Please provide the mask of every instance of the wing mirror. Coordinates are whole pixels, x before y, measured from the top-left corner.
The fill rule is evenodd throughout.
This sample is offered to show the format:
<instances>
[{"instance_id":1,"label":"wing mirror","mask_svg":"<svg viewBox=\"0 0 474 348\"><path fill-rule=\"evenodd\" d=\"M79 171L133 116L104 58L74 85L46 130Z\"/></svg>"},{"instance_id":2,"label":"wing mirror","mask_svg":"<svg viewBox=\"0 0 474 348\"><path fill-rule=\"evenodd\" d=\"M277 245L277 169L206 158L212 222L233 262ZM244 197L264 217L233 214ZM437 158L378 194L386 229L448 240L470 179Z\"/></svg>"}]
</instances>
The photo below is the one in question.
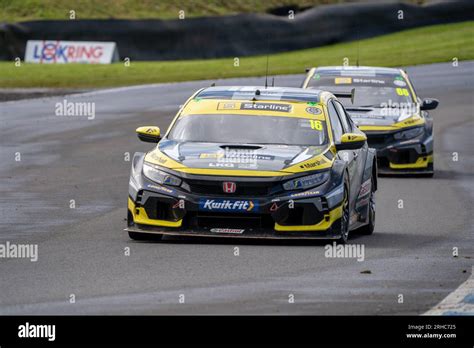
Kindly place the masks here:
<instances>
[{"instance_id":1,"label":"wing mirror","mask_svg":"<svg viewBox=\"0 0 474 348\"><path fill-rule=\"evenodd\" d=\"M436 99L432 98L426 98L422 100L422 104L420 107L421 110L431 110L436 109L439 103L440 102Z\"/></svg>"},{"instance_id":2,"label":"wing mirror","mask_svg":"<svg viewBox=\"0 0 474 348\"><path fill-rule=\"evenodd\" d=\"M364 135L366 134L352 133L346 133L342 135L341 140L339 144L336 144L336 149L337 151L344 150L354 150L359 149L364 146L368 138Z\"/></svg>"},{"instance_id":3,"label":"wing mirror","mask_svg":"<svg viewBox=\"0 0 474 348\"><path fill-rule=\"evenodd\" d=\"M144 142L157 143L160 141L161 137L160 128L155 126L143 126L136 129L136 132L139 139Z\"/></svg>"}]
</instances>

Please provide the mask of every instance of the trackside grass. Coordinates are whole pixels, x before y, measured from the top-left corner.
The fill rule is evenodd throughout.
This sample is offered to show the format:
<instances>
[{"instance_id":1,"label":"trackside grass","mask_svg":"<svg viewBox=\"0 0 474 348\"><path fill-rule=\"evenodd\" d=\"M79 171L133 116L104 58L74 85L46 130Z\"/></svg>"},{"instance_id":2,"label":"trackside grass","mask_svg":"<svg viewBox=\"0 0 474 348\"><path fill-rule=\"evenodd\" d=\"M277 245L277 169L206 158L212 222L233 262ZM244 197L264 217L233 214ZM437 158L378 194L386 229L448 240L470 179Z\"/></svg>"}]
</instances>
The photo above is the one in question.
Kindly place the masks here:
<instances>
[{"instance_id":1,"label":"trackside grass","mask_svg":"<svg viewBox=\"0 0 474 348\"><path fill-rule=\"evenodd\" d=\"M292 8L296 6L302 8L311 7L322 4L340 3L340 0L241 0L237 1L219 0L99 0L0 0L0 21L13 22L31 20L68 19L70 9L74 10L78 19L107 19L111 18L130 19L177 19L180 11L184 11L186 18L209 16L231 15L242 13L264 13L272 9L280 7L288 7ZM408 0L408 2L421 4L429 0Z\"/></svg>"},{"instance_id":2,"label":"trackside grass","mask_svg":"<svg viewBox=\"0 0 474 348\"><path fill-rule=\"evenodd\" d=\"M392 67L452 61L456 59L460 61L474 59L474 21L459 23L429 26L357 41L321 47L269 55L269 75L303 73L305 67L321 65L342 65L346 58L350 65L356 65L357 53L359 51L359 64ZM53 65L29 64L23 63L18 67L12 62L0 62L0 87L7 88L41 87L74 88L94 88L152 83L253 76L260 76L265 74L266 56L240 57L236 67L234 57L219 59L145 62L132 62L128 68L122 62L108 65L64 64Z\"/></svg>"}]
</instances>

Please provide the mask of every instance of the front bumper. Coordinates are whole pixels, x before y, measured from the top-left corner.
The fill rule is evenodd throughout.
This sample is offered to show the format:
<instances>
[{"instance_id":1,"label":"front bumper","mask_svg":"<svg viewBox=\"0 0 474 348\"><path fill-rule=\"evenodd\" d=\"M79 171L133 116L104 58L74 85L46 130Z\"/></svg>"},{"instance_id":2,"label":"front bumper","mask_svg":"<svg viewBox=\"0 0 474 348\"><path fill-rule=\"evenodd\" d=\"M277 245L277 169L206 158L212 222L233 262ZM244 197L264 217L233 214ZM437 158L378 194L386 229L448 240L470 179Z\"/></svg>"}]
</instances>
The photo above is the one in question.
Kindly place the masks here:
<instances>
[{"instance_id":1,"label":"front bumper","mask_svg":"<svg viewBox=\"0 0 474 348\"><path fill-rule=\"evenodd\" d=\"M340 237L340 222L342 214L342 191L340 187L328 184L321 185L325 188L332 187L327 194L322 194L322 186L303 192L251 197L230 197L224 194L216 195L195 194L174 188L162 186L155 183L144 182L144 186L135 190L131 188L128 200L128 225L126 230L130 232L184 236L256 238L284 239L288 238L313 239L336 239Z\"/></svg>"},{"instance_id":2,"label":"front bumper","mask_svg":"<svg viewBox=\"0 0 474 348\"><path fill-rule=\"evenodd\" d=\"M418 138L400 141L393 138L394 132L366 132L369 147L377 149L378 169L379 174L420 174L433 173L433 140L432 136L425 136L418 140Z\"/></svg>"},{"instance_id":3,"label":"front bumper","mask_svg":"<svg viewBox=\"0 0 474 348\"><path fill-rule=\"evenodd\" d=\"M269 229L258 229L246 231L243 233L216 233L206 229L175 229L151 227L152 226L137 225L125 228L125 230L129 232L175 236L191 237L228 238L270 239L340 239L340 219L332 225L330 229L316 233L305 232L279 233Z\"/></svg>"}]
</instances>

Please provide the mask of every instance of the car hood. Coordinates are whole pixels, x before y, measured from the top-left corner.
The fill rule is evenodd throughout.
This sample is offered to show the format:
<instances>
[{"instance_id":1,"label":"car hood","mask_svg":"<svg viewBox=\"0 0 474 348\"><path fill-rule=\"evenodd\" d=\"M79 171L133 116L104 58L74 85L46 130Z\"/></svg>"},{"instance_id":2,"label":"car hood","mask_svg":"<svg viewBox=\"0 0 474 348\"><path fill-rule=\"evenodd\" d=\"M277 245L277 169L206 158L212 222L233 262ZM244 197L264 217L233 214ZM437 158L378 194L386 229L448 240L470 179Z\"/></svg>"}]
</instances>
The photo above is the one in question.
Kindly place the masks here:
<instances>
[{"instance_id":1,"label":"car hood","mask_svg":"<svg viewBox=\"0 0 474 348\"><path fill-rule=\"evenodd\" d=\"M359 126L391 126L399 123L403 121L408 119L414 115L413 111L409 112L403 109L397 108L379 108L373 107L367 108L363 107L359 108L355 108L347 107L346 109L355 123Z\"/></svg>"},{"instance_id":2,"label":"car hood","mask_svg":"<svg viewBox=\"0 0 474 348\"><path fill-rule=\"evenodd\" d=\"M257 145L221 144L201 142L181 142L163 139L155 149L147 154L145 161L160 165L171 169L182 170L188 168L207 169L209 173L213 170L265 171L293 173L310 169L314 170L320 167L326 167L330 160L322 154L328 150L328 145L322 146L308 146L268 144ZM208 173L204 170L203 174Z\"/></svg>"}]
</instances>

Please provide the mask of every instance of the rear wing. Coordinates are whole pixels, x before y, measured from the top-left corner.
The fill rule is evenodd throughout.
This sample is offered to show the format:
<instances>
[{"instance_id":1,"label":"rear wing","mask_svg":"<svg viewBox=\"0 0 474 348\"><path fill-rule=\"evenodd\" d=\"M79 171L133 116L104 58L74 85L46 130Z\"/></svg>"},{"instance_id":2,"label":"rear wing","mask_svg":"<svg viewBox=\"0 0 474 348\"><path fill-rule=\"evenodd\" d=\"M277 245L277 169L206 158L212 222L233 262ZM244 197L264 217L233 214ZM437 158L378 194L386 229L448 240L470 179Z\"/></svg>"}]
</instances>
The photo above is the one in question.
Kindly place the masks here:
<instances>
[{"instance_id":1,"label":"rear wing","mask_svg":"<svg viewBox=\"0 0 474 348\"><path fill-rule=\"evenodd\" d=\"M328 91L330 92L336 96L338 98L350 98L353 105L354 101L355 93L355 88L352 88L350 92L334 92Z\"/></svg>"}]
</instances>

